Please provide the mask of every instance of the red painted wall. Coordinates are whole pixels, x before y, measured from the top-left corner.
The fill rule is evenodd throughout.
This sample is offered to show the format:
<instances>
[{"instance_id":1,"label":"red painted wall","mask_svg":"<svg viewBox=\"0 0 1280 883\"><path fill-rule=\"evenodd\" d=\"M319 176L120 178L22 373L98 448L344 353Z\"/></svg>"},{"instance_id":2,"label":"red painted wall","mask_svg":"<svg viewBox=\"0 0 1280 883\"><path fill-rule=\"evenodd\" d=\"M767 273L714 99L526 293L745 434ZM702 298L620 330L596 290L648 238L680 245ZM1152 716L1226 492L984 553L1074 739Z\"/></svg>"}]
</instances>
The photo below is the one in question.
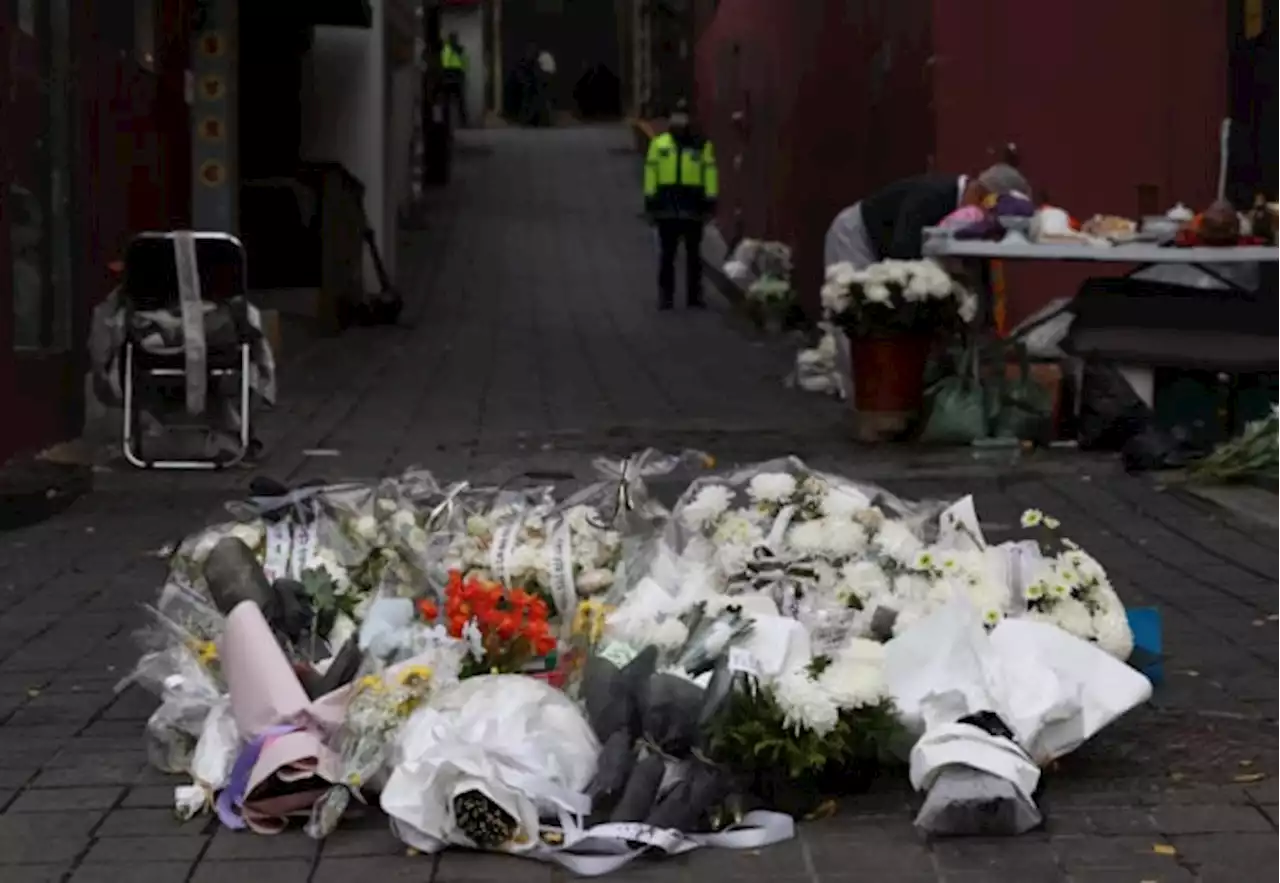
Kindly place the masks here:
<instances>
[{"instance_id":1,"label":"red painted wall","mask_svg":"<svg viewBox=\"0 0 1280 883\"><path fill-rule=\"evenodd\" d=\"M72 350L36 356L14 354L12 346L12 271L4 206L0 203L0 412L9 415L0 425L0 462L17 452L37 449L78 433L83 372L88 368L84 343L92 309L110 289L106 264L118 255L132 234L141 230L182 225L189 216L189 134L184 91L188 0L168 0L158 5L155 70L142 70L131 55L103 42L95 31L96 5L106 0L80 5L73 20L73 73L78 114L75 123L72 172L77 223L71 250L73 262ZM6 192L17 163L25 162L33 126L39 125L37 53L33 39L15 28L14 5L0 1L0 95L8 96L10 84L16 88L17 101L0 101L0 195Z\"/></svg>"},{"instance_id":2,"label":"red painted wall","mask_svg":"<svg viewBox=\"0 0 1280 883\"><path fill-rule=\"evenodd\" d=\"M1011 0L989 0L960 4L936 0L933 90L937 122L937 165L947 170L977 169L1008 139L1019 143L1025 171L1034 185L1080 218L1103 212L1135 217L1138 211L1137 185L1154 185L1165 209L1179 201L1202 208L1214 197L1218 166L1218 132L1227 101L1227 0L1170 3L1159 0L1075 0L1071 3L1029 4ZM1009 266L1010 320L1015 321L1054 297L1070 294L1083 279L1115 268L1016 264Z\"/></svg>"},{"instance_id":3,"label":"red painted wall","mask_svg":"<svg viewBox=\"0 0 1280 883\"><path fill-rule=\"evenodd\" d=\"M697 43L698 107L704 125L718 144L724 179L720 224L726 232L784 239L795 247L802 299L815 305L824 232L838 211L889 180L933 168L960 173L982 169L1009 139L1020 144L1025 170L1035 185L1079 216L1102 212L1135 215L1138 184L1156 185L1161 205L1204 205L1211 199L1216 180L1218 123L1225 114L1227 87L1226 0L1169 3L1158 0L1086 0L1048 5L1006 0L825 0L786 4L759 0L721 0ZM1072 289L1087 272L1061 266L1023 266L1009 272L1011 320ZM746 111L746 131L739 133L729 119L739 108ZM741 171L730 171L733 154L744 154Z\"/></svg>"}]
</instances>

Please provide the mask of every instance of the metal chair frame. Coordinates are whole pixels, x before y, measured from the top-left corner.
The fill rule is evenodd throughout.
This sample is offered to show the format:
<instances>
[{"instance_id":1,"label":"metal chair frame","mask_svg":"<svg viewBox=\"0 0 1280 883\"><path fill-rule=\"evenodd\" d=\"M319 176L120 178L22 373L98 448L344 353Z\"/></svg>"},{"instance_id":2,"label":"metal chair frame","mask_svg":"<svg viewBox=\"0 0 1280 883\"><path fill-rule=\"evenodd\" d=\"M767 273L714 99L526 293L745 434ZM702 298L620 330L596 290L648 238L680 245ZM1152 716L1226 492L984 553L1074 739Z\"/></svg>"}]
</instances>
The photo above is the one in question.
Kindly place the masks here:
<instances>
[{"instance_id":1,"label":"metal chair frame","mask_svg":"<svg viewBox=\"0 0 1280 883\"><path fill-rule=\"evenodd\" d=\"M206 368L211 379L239 375L239 447L230 457L221 459L152 459L147 457L139 446L138 420L140 413L135 386L153 378L186 378L185 368L140 366L136 358L137 344L127 336L123 348L123 406L122 453L128 463L141 469L176 470L218 470L235 466L245 459L251 444L251 344L242 342L238 345L238 364L234 367L226 363ZM214 232L192 232L198 246L201 241L221 241L231 244L241 253L238 295L247 293L247 276L242 242L233 235ZM144 232L135 237L134 241L163 239L172 241L176 237L174 232ZM127 256L123 291L130 313L133 307L128 287L129 273ZM177 302L177 291L173 295L173 303Z\"/></svg>"}]
</instances>

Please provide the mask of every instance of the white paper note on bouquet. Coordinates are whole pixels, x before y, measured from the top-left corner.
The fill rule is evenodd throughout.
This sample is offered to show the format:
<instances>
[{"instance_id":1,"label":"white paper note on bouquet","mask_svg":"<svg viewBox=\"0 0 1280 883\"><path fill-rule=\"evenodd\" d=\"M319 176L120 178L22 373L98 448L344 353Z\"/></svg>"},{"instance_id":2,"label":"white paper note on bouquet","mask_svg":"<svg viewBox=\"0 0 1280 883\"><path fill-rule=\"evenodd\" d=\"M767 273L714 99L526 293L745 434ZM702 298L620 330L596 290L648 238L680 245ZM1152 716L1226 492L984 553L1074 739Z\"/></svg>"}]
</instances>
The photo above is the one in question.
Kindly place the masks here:
<instances>
[{"instance_id":1,"label":"white paper note on bouquet","mask_svg":"<svg viewBox=\"0 0 1280 883\"><path fill-rule=\"evenodd\" d=\"M289 575L293 580L301 579L303 572L314 558L319 546L318 523L314 521L308 523L296 525L293 530L292 548L290 552Z\"/></svg>"},{"instance_id":2,"label":"white paper note on bouquet","mask_svg":"<svg viewBox=\"0 0 1280 883\"><path fill-rule=\"evenodd\" d=\"M292 536L292 529L287 521L276 521L269 524L266 531L266 550L263 568L268 581L273 582L278 579L287 576L291 560Z\"/></svg>"}]
</instances>

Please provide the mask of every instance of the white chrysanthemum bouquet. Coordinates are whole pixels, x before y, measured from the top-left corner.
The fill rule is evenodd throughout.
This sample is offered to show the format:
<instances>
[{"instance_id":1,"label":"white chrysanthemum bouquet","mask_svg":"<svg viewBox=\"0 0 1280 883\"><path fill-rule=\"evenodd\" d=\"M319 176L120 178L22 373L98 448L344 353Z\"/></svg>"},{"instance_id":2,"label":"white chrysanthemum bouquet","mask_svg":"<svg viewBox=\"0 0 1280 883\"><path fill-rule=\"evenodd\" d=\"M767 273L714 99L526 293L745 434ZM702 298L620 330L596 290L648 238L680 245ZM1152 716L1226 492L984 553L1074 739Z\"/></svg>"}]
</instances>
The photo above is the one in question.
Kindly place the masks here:
<instances>
[{"instance_id":1,"label":"white chrysanthemum bouquet","mask_svg":"<svg viewBox=\"0 0 1280 883\"><path fill-rule=\"evenodd\" d=\"M825 283L821 290L821 302L826 313L851 336L868 336L887 332L920 331L951 327L972 322L977 313L978 298L933 260L916 261L885 260L859 271L846 261L827 267Z\"/></svg>"},{"instance_id":2,"label":"white chrysanthemum bouquet","mask_svg":"<svg viewBox=\"0 0 1280 883\"><path fill-rule=\"evenodd\" d=\"M1058 533L1059 521L1033 509L1024 512L1021 520L1024 528L1040 530L1044 536L1040 543L1040 558L1032 563L1022 588L1022 615L1034 620L1050 623L1079 638L1096 644L1109 654L1124 662L1133 653L1134 639L1125 608L1101 564L1069 538Z\"/></svg>"}]
</instances>

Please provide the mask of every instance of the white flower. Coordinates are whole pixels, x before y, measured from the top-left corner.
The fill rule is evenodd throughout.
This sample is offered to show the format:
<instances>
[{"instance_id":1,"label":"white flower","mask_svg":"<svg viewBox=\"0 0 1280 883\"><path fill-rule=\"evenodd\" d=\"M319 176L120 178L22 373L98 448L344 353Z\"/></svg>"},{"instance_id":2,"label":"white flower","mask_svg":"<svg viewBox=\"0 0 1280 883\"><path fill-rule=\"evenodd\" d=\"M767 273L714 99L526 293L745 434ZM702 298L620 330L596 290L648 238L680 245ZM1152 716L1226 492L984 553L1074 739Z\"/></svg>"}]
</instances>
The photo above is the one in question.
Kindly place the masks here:
<instances>
[{"instance_id":1,"label":"white flower","mask_svg":"<svg viewBox=\"0 0 1280 883\"><path fill-rule=\"evenodd\" d=\"M892 590L893 594L907 600L923 601L930 599L938 600L935 590L935 584L930 580L922 575L910 573L900 573L892 578ZM944 583L944 588L949 592L949 586Z\"/></svg>"},{"instance_id":2,"label":"white flower","mask_svg":"<svg viewBox=\"0 0 1280 883\"><path fill-rule=\"evenodd\" d=\"M351 587L349 574L346 569L338 559L334 551L327 548L322 548L315 551L303 570L318 570L324 572L334 584L334 591L340 595L345 594Z\"/></svg>"},{"instance_id":3,"label":"white flower","mask_svg":"<svg viewBox=\"0 0 1280 883\"><path fill-rule=\"evenodd\" d=\"M843 261L831 265L826 268L825 277L826 281L847 287L855 282L858 277L858 273L850 262Z\"/></svg>"},{"instance_id":4,"label":"white flower","mask_svg":"<svg viewBox=\"0 0 1280 883\"><path fill-rule=\"evenodd\" d=\"M425 552L428 542L428 533L422 528L416 525L407 532L406 542L409 548L416 552Z\"/></svg>"},{"instance_id":5,"label":"white flower","mask_svg":"<svg viewBox=\"0 0 1280 883\"><path fill-rule=\"evenodd\" d=\"M1094 631L1098 646L1103 650L1120 661L1127 661L1134 649L1134 637L1124 610L1111 608L1101 612L1093 618Z\"/></svg>"},{"instance_id":6,"label":"white flower","mask_svg":"<svg viewBox=\"0 0 1280 883\"><path fill-rule=\"evenodd\" d=\"M819 502L819 507L823 515L830 517L854 517L870 504L870 500L863 494L852 487L836 485L826 490Z\"/></svg>"},{"instance_id":7,"label":"white flower","mask_svg":"<svg viewBox=\"0 0 1280 883\"><path fill-rule=\"evenodd\" d=\"M1023 528L1029 529L1040 525L1044 520L1044 513L1037 509L1026 509L1021 516L1021 524Z\"/></svg>"},{"instance_id":8,"label":"white flower","mask_svg":"<svg viewBox=\"0 0 1280 883\"><path fill-rule=\"evenodd\" d=\"M230 528L228 536L239 540L252 550L256 550L266 538L265 528L260 521L251 523L237 523Z\"/></svg>"},{"instance_id":9,"label":"white flower","mask_svg":"<svg viewBox=\"0 0 1280 883\"><path fill-rule=\"evenodd\" d=\"M377 540L379 532L379 524L377 518L370 514L365 514L356 519L352 526L354 533L360 538L369 542L373 542Z\"/></svg>"},{"instance_id":10,"label":"white flower","mask_svg":"<svg viewBox=\"0 0 1280 883\"><path fill-rule=\"evenodd\" d=\"M878 704L887 698L888 688L884 671L884 648L882 644L866 639L854 638L840 651L819 678L819 683L842 709L855 709Z\"/></svg>"},{"instance_id":11,"label":"white flower","mask_svg":"<svg viewBox=\"0 0 1280 883\"><path fill-rule=\"evenodd\" d=\"M578 592L583 595L594 595L610 587L615 580L614 571L603 568L593 568L582 573L575 581Z\"/></svg>"},{"instance_id":12,"label":"white flower","mask_svg":"<svg viewBox=\"0 0 1280 883\"><path fill-rule=\"evenodd\" d=\"M774 683L775 698L784 715L785 725L797 730L806 729L820 735L826 735L835 727L839 719L839 708L834 697L818 683L813 680L805 668L797 668L784 673Z\"/></svg>"},{"instance_id":13,"label":"white flower","mask_svg":"<svg viewBox=\"0 0 1280 883\"><path fill-rule=\"evenodd\" d=\"M748 496L757 503L781 503L791 498L795 493L797 486L795 478L788 473L763 473L754 476L748 484Z\"/></svg>"},{"instance_id":14,"label":"white flower","mask_svg":"<svg viewBox=\"0 0 1280 883\"><path fill-rule=\"evenodd\" d=\"M889 578L881 567L869 561L862 560L848 563L843 566L840 573L840 585L843 590L855 596L864 604L890 592L891 588Z\"/></svg>"},{"instance_id":15,"label":"white flower","mask_svg":"<svg viewBox=\"0 0 1280 883\"><path fill-rule=\"evenodd\" d=\"M842 558L859 554L866 549L869 537L865 528L849 517L829 517L820 519L823 535L823 545L829 553Z\"/></svg>"},{"instance_id":16,"label":"white flower","mask_svg":"<svg viewBox=\"0 0 1280 883\"><path fill-rule=\"evenodd\" d=\"M513 576L529 575L535 573L540 567L544 547L533 543L518 543L511 551L507 559L506 566Z\"/></svg>"},{"instance_id":17,"label":"white flower","mask_svg":"<svg viewBox=\"0 0 1280 883\"><path fill-rule=\"evenodd\" d=\"M471 618L464 626L461 635L467 646L468 653L476 660L482 659L485 654L482 635L475 619Z\"/></svg>"},{"instance_id":18,"label":"white flower","mask_svg":"<svg viewBox=\"0 0 1280 883\"><path fill-rule=\"evenodd\" d=\"M675 650L684 646L689 637L688 629L682 621L675 617L669 617L654 626L650 633L650 643L662 649Z\"/></svg>"},{"instance_id":19,"label":"white flower","mask_svg":"<svg viewBox=\"0 0 1280 883\"><path fill-rule=\"evenodd\" d=\"M786 535L786 544L795 551L804 554L815 554L823 552L826 548L827 536L824 523L825 518L792 524Z\"/></svg>"},{"instance_id":20,"label":"white flower","mask_svg":"<svg viewBox=\"0 0 1280 883\"><path fill-rule=\"evenodd\" d=\"M872 282L867 284L863 287L862 292L864 299L871 303L882 304L887 304L891 302L892 293L888 286L882 283Z\"/></svg>"},{"instance_id":21,"label":"white flower","mask_svg":"<svg viewBox=\"0 0 1280 883\"><path fill-rule=\"evenodd\" d=\"M417 526L417 520L415 514L412 510L404 509L400 509L392 516L391 521L392 527L399 532L407 532Z\"/></svg>"},{"instance_id":22,"label":"white flower","mask_svg":"<svg viewBox=\"0 0 1280 883\"><path fill-rule=\"evenodd\" d=\"M922 274L918 273L912 276L903 291L904 299L909 302L917 302L922 301L928 298L930 291L928 279Z\"/></svg>"},{"instance_id":23,"label":"white flower","mask_svg":"<svg viewBox=\"0 0 1280 883\"><path fill-rule=\"evenodd\" d=\"M928 294L936 299L944 299L951 296L956 287L951 277L942 267L929 259L923 262L920 274L925 280Z\"/></svg>"},{"instance_id":24,"label":"white flower","mask_svg":"<svg viewBox=\"0 0 1280 883\"><path fill-rule=\"evenodd\" d=\"M1093 619L1087 607L1081 602L1071 598L1067 598L1054 605L1051 613L1053 622L1065 631L1079 638L1086 640L1092 639L1095 635Z\"/></svg>"},{"instance_id":25,"label":"white flower","mask_svg":"<svg viewBox=\"0 0 1280 883\"><path fill-rule=\"evenodd\" d=\"M961 296L959 301L958 312L959 317L963 323L968 324L972 323L977 315L979 303L977 297L965 292Z\"/></svg>"},{"instance_id":26,"label":"white flower","mask_svg":"<svg viewBox=\"0 0 1280 883\"><path fill-rule=\"evenodd\" d=\"M903 563L909 562L922 547L921 541L904 525L900 522L892 520L885 520L874 535L872 542L875 548L885 555Z\"/></svg>"},{"instance_id":27,"label":"white flower","mask_svg":"<svg viewBox=\"0 0 1280 883\"><path fill-rule=\"evenodd\" d=\"M885 519L882 511L877 507L872 506L861 510L855 514L855 520L864 525L869 530L876 530L884 523Z\"/></svg>"},{"instance_id":28,"label":"white flower","mask_svg":"<svg viewBox=\"0 0 1280 883\"><path fill-rule=\"evenodd\" d=\"M693 529L704 529L720 518L728 509L733 497L732 492L724 485L712 484L701 488L692 501L685 506L681 516L686 525Z\"/></svg>"},{"instance_id":29,"label":"white flower","mask_svg":"<svg viewBox=\"0 0 1280 883\"><path fill-rule=\"evenodd\" d=\"M820 303L824 310L832 314L839 315L847 310L851 300L849 290L847 286L832 282L828 282L822 286L820 293Z\"/></svg>"},{"instance_id":30,"label":"white flower","mask_svg":"<svg viewBox=\"0 0 1280 883\"><path fill-rule=\"evenodd\" d=\"M468 536L475 537L483 537L492 534L492 528L487 519L480 515L470 515L466 520L466 532Z\"/></svg>"}]
</instances>

